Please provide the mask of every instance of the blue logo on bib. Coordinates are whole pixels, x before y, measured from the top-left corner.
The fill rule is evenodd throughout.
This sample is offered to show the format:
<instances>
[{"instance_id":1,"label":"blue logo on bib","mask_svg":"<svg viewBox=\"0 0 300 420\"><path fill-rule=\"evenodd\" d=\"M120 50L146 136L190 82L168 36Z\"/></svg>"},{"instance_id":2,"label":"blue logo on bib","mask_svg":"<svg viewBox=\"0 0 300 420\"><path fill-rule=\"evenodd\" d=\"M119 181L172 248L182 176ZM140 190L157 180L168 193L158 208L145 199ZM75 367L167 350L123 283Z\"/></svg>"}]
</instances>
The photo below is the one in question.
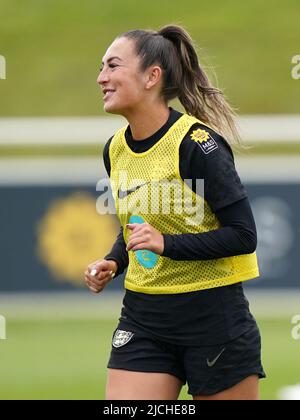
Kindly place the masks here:
<instances>
[{"instance_id":1,"label":"blue logo on bib","mask_svg":"<svg viewBox=\"0 0 300 420\"><path fill-rule=\"evenodd\" d=\"M158 255L148 250L139 250L135 251L138 262L143 266L147 268L153 268L157 263L158 259ZM140 224L145 223L145 222L142 217L136 215L132 215L129 220L129 224L136 223Z\"/></svg>"}]
</instances>

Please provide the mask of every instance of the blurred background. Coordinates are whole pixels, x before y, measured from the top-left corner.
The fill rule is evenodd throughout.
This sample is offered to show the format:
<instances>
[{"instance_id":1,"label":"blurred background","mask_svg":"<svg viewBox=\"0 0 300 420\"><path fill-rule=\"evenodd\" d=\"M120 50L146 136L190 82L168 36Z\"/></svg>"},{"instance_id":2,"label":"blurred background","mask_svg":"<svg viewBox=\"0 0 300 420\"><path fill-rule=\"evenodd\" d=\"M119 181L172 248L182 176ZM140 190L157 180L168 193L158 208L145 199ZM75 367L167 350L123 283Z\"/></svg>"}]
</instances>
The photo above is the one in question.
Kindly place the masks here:
<instances>
[{"instance_id":1,"label":"blurred background","mask_svg":"<svg viewBox=\"0 0 300 420\"><path fill-rule=\"evenodd\" d=\"M252 310L258 321L263 336L263 360L268 379L261 383L262 399L300 398L296 386L300 381L299 353L300 349L300 316L300 283L298 275L300 215L300 51L299 0L287 0L283 5L279 0L255 1L246 4L235 0L207 2L192 0L186 2L153 0L150 5L132 0L70 2L66 0L25 1L0 0L0 310L0 399L103 399L111 337L117 323L123 292L123 276L117 277L101 295L93 295L84 288L83 273L88 263L102 257L110 250L120 227L115 216L98 214L96 210L97 182L106 176L102 160L103 146L110 136L126 122L122 119L104 115L100 90L96 83L102 56L115 37L122 32L138 28L158 29L169 23L183 24L198 45L199 58L214 83L223 90L238 113L241 132L248 149L235 155L237 169L247 189L256 220L259 240L258 249L261 277L245 285ZM188 398L185 387L180 395L182 399Z\"/></svg>"}]
</instances>

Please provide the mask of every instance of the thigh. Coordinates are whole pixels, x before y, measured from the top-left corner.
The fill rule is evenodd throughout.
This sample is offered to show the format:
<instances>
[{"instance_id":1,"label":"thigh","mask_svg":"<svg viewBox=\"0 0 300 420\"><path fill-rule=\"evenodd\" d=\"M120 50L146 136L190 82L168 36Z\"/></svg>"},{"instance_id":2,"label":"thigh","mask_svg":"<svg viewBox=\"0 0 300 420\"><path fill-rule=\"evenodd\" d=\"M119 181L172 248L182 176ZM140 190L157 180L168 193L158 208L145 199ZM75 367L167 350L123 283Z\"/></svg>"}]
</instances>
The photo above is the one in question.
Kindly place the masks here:
<instances>
[{"instance_id":1,"label":"thigh","mask_svg":"<svg viewBox=\"0 0 300 420\"><path fill-rule=\"evenodd\" d=\"M196 399L258 399L258 378L263 378L265 375L261 362L261 350L260 333L255 323L253 326L244 334L232 341L221 345L202 347L191 347L186 350L184 357L185 368L187 380L189 387L189 393Z\"/></svg>"},{"instance_id":2,"label":"thigh","mask_svg":"<svg viewBox=\"0 0 300 420\"><path fill-rule=\"evenodd\" d=\"M242 381L234 386L222 392L209 396L194 396L193 399L196 400L259 400L259 377L256 375L252 375Z\"/></svg>"},{"instance_id":3,"label":"thigh","mask_svg":"<svg viewBox=\"0 0 300 420\"><path fill-rule=\"evenodd\" d=\"M106 395L106 399L177 399L182 386L185 382L185 375L180 357L178 357L176 347L170 344L165 343L148 333L134 326L122 323L121 322L113 335L111 353L108 365L108 373Z\"/></svg>"},{"instance_id":4,"label":"thigh","mask_svg":"<svg viewBox=\"0 0 300 420\"><path fill-rule=\"evenodd\" d=\"M106 400L177 400L182 386L182 383L180 379L172 375L164 373L130 371L117 369L108 369L108 373L106 391Z\"/></svg>"}]
</instances>

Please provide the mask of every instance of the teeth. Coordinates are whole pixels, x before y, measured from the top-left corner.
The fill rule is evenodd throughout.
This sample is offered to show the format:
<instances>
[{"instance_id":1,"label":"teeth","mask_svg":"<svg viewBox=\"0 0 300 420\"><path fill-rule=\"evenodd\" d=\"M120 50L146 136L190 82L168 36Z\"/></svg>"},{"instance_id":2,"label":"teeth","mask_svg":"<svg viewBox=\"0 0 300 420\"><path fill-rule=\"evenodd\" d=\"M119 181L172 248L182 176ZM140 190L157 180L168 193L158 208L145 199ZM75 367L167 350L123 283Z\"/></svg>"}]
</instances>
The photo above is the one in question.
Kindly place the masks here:
<instances>
[{"instance_id":1,"label":"teeth","mask_svg":"<svg viewBox=\"0 0 300 420\"><path fill-rule=\"evenodd\" d=\"M105 91L104 98L105 98L111 94L115 92L113 91L107 91L106 93Z\"/></svg>"}]
</instances>

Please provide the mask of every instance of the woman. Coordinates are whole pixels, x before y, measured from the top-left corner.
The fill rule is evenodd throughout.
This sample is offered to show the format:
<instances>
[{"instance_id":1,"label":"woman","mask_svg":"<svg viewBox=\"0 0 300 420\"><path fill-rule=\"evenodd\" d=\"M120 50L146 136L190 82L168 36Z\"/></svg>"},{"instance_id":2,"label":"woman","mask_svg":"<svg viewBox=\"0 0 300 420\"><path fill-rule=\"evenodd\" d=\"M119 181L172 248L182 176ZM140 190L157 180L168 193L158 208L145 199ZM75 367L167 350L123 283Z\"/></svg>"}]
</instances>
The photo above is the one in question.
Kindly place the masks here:
<instances>
[{"instance_id":1,"label":"woman","mask_svg":"<svg viewBox=\"0 0 300 420\"><path fill-rule=\"evenodd\" d=\"M182 27L166 26L158 32L139 30L124 33L113 42L104 55L101 71L97 80L103 91L105 112L123 115L130 124L116 133L107 143L104 150L104 162L110 178L121 229L115 244L106 257L89 265L85 275L87 286L95 293L100 292L111 279L128 268L125 280L126 291L118 326L113 335L111 356L108 365L106 399L177 399L182 386L186 381L193 399L258 399L258 379L265 377L260 358L260 334L251 313L240 282L259 276L256 255L256 229L246 192L236 172L231 148L225 139L238 140L232 111L219 90L212 86L200 65L190 37ZM161 191L149 188L173 181L182 188L178 195L170 193L168 197L169 210L165 211L166 200ZM185 109L186 115L168 107L169 101L177 97ZM198 187L204 179L204 190ZM182 211L178 211L178 203L183 205ZM199 219L198 208L203 210Z\"/></svg>"}]
</instances>

